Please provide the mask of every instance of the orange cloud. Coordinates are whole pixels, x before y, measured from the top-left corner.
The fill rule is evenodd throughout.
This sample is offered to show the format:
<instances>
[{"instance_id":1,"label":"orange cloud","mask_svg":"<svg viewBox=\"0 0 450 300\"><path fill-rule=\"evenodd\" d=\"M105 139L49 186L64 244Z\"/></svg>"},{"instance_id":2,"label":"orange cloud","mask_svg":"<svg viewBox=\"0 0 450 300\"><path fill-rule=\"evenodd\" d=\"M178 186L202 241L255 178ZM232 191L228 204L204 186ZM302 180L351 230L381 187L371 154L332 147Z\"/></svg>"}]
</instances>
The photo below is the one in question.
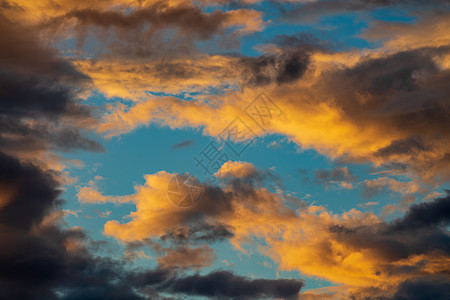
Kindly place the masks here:
<instances>
[{"instance_id":1,"label":"orange cloud","mask_svg":"<svg viewBox=\"0 0 450 300\"><path fill-rule=\"evenodd\" d=\"M229 161L225 163L224 163L216 173L215 176L220 177L218 178L231 177L241 178L250 176L256 173L256 170L253 164L246 162L239 161L233 162L234 161Z\"/></svg>"},{"instance_id":2,"label":"orange cloud","mask_svg":"<svg viewBox=\"0 0 450 300\"><path fill-rule=\"evenodd\" d=\"M438 250L427 250L427 247L416 246L429 238L430 231L413 232L414 228L406 234L401 230L411 220L406 217L390 224L370 212L364 213L355 209L339 214L333 214L323 207L309 206L299 200L290 199L299 208L295 210L286 206L284 197L273 193L263 187L257 188L243 182L239 185L224 185L220 190L207 186L205 196L196 206L185 209L174 206L167 198L167 185L172 175L163 171L152 175L146 175L146 184L135 187L136 193L130 196L136 205L136 211L130 213L131 221L124 223L109 220L105 225L105 234L122 241L144 241L149 238L157 238L181 226L192 226L197 222L218 222L232 229L233 235L229 237L232 244L238 249L244 251L244 246L255 241L255 237L265 240L265 246L260 245L258 250L278 263L281 270L297 270L306 275L320 277L338 284L344 284L349 293L361 293L368 288L376 289L383 295L390 295L401 282L423 273L432 274L438 273L449 267L449 258ZM160 259L162 264L168 264L173 261L185 266L186 254L193 249L179 253L172 252ZM233 172L249 165L242 163L226 162L224 169L231 168ZM405 187L387 180L390 185L397 185L403 192ZM406 267L412 270L406 273L402 271ZM108 197L111 201L116 202L115 197ZM416 188L408 186L408 191Z\"/></svg>"}]
</instances>

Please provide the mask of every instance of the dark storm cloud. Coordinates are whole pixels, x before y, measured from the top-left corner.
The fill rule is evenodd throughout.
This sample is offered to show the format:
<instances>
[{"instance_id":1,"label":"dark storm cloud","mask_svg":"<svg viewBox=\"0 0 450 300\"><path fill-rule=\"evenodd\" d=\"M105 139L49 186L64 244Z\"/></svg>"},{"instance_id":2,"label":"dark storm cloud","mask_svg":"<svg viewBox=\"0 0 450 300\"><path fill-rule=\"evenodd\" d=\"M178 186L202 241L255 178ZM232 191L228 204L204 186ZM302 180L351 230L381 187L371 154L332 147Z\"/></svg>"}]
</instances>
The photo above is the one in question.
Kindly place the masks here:
<instances>
[{"instance_id":1,"label":"dark storm cloud","mask_svg":"<svg viewBox=\"0 0 450 300\"><path fill-rule=\"evenodd\" d=\"M8 19L6 14L0 14L0 64L4 73L7 70L18 74L24 74L34 77L38 76L42 78L56 80L69 84L78 85L87 84L90 78L81 73L68 61L58 57L58 52L45 46L38 40L39 32L34 28L25 26L17 22Z\"/></svg>"},{"instance_id":2,"label":"dark storm cloud","mask_svg":"<svg viewBox=\"0 0 450 300\"><path fill-rule=\"evenodd\" d=\"M289 299L297 299L300 290L303 286L303 282L299 280L289 279L280 279L276 280L262 279L250 279L240 276L234 275L233 273L225 271L214 272L204 276L198 275L194 275L179 279L171 283L169 289L178 293L183 293L187 295L197 295L210 297L218 299L252 299L266 297Z\"/></svg>"},{"instance_id":3,"label":"dark storm cloud","mask_svg":"<svg viewBox=\"0 0 450 300\"><path fill-rule=\"evenodd\" d=\"M79 149L100 152L105 150L102 145L90 139L83 136L78 129L62 125L60 126L51 122L42 122L33 126L30 126L14 116L10 116L0 115L0 132L9 134L0 137L0 150L10 153L16 153L27 152L32 153L35 151L43 151L53 149L64 151L71 151L75 149Z\"/></svg>"},{"instance_id":4,"label":"dark storm cloud","mask_svg":"<svg viewBox=\"0 0 450 300\"><path fill-rule=\"evenodd\" d=\"M380 149L374 154L377 156L387 156L399 154L411 154L415 152L419 152L428 150L428 148L423 142L422 138L419 136L411 136L411 137L404 139L397 140L393 141L390 145Z\"/></svg>"},{"instance_id":5,"label":"dark storm cloud","mask_svg":"<svg viewBox=\"0 0 450 300\"><path fill-rule=\"evenodd\" d=\"M0 13L0 100L0 114L23 116L39 116L43 114L47 117L57 118L61 114L87 115L88 111L77 104L74 98L80 90L90 83L90 78L81 73L68 61L58 58L55 50L42 46L36 38L37 32L31 28L26 28L9 20Z\"/></svg>"},{"instance_id":6,"label":"dark storm cloud","mask_svg":"<svg viewBox=\"0 0 450 300\"><path fill-rule=\"evenodd\" d=\"M0 182L2 186L0 193L5 193L4 189L10 189L10 192L6 194L11 196L4 199L4 203L0 203L0 224L26 230L30 229L31 225L41 221L45 215L49 213L56 204L60 193L57 189L59 184L53 178L53 174L47 172L43 172L33 165L23 165L16 159L6 155L0 152Z\"/></svg>"},{"instance_id":7,"label":"dark storm cloud","mask_svg":"<svg viewBox=\"0 0 450 300\"><path fill-rule=\"evenodd\" d=\"M302 49L298 50L286 50L279 54L264 55L257 57L245 57L240 59L239 65L243 72L242 76L249 86L263 86L274 82L278 84L289 83L300 79L306 71L310 62L310 58L308 52Z\"/></svg>"},{"instance_id":8,"label":"dark storm cloud","mask_svg":"<svg viewBox=\"0 0 450 300\"><path fill-rule=\"evenodd\" d=\"M402 156L396 162L411 166L415 173L428 177L433 176L439 176L443 179L450 178L448 163L446 159L447 147L444 142L449 139L450 115L449 87L450 72L436 65L436 59L450 53L449 45L434 48L428 47L394 53L380 57L365 57L355 66L324 75L324 81L318 83L317 90L325 91L326 95L320 97L331 97L349 120L363 128L375 126L388 132L395 130L401 137L373 153L373 159L391 159L392 155Z\"/></svg>"},{"instance_id":9,"label":"dark storm cloud","mask_svg":"<svg viewBox=\"0 0 450 300\"><path fill-rule=\"evenodd\" d=\"M448 279L448 275L426 275L415 278L407 280L401 284L395 294L392 298L394 300L415 300L426 299L445 300L450 298L450 282Z\"/></svg>"},{"instance_id":10,"label":"dark storm cloud","mask_svg":"<svg viewBox=\"0 0 450 300\"><path fill-rule=\"evenodd\" d=\"M435 254L450 255L450 237L445 228L450 222L450 192L444 197L438 198L431 202L427 202L411 206L405 216L394 220L388 223L382 223L372 226L362 226L354 228L348 228L341 226L331 226L330 231L337 235L338 239L345 242L348 245L360 249L371 249L378 255L391 262L400 260L416 254L423 254L434 252ZM401 268L390 267L381 271L390 273L401 272Z\"/></svg>"},{"instance_id":11,"label":"dark storm cloud","mask_svg":"<svg viewBox=\"0 0 450 300\"><path fill-rule=\"evenodd\" d=\"M76 124L89 123L94 124L94 120L90 117L91 109L79 103L77 98L80 92L85 91L91 83L90 78L78 71L69 61L58 58L56 51L47 47L42 46L37 38L38 34L33 28L26 28L0 15L0 134L0 150L9 153L14 153L18 155L22 152L44 151L53 148L65 151L72 149L80 149L102 151L103 147L98 143L83 136ZM64 121L69 119L73 125L69 125Z\"/></svg>"},{"instance_id":12,"label":"dark storm cloud","mask_svg":"<svg viewBox=\"0 0 450 300\"><path fill-rule=\"evenodd\" d=\"M450 222L450 190L446 190L447 196L440 198L438 198L432 202L426 202L411 206L407 213L403 218L392 221L388 227L388 231L410 231L418 229L423 229L434 228L440 225L448 225Z\"/></svg>"},{"instance_id":13,"label":"dark storm cloud","mask_svg":"<svg viewBox=\"0 0 450 300\"><path fill-rule=\"evenodd\" d=\"M448 52L448 48L444 47L439 50L433 49L423 49L399 52L394 54L378 58L369 58L363 59L360 63L353 67L339 71L331 78L334 81L329 83L334 90L340 94L353 93L358 92L368 94L370 102L358 105L354 96L348 101L357 109L362 108L366 109L377 104L379 105L393 99L380 99L381 96L385 96L386 92L410 92L420 89L425 82L421 82L417 76L420 71L423 75L429 75L440 73L433 60L433 54L440 52L444 53ZM352 107L345 107L348 112Z\"/></svg>"},{"instance_id":14,"label":"dark storm cloud","mask_svg":"<svg viewBox=\"0 0 450 300\"><path fill-rule=\"evenodd\" d=\"M59 208L61 203L59 185L57 181L53 178L54 174L44 171L29 163L24 164L12 157L0 153L0 184L1 188L0 217L0 284L0 299L58 299L54 288L76 289L90 295L99 291L121 295L127 294L132 295L130 289L125 286L117 287L110 284L109 280L118 278L120 267L107 259L95 258L84 247L71 251L67 250L66 246L71 242L81 242L85 240L85 234L79 229L66 230L61 228L58 222L52 221L40 222Z\"/></svg>"}]
</instances>

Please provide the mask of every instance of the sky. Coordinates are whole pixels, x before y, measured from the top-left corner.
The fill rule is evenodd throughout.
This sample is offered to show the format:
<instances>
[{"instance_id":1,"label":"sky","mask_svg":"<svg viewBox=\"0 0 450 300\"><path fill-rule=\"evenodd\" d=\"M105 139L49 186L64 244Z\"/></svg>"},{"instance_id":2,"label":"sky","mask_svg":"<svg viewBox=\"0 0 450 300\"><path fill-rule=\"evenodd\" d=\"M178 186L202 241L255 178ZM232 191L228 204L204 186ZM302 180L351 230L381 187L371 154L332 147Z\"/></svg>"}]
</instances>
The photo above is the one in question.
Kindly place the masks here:
<instances>
[{"instance_id":1,"label":"sky","mask_svg":"<svg viewBox=\"0 0 450 300\"><path fill-rule=\"evenodd\" d=\"M0 299L313 299L450 299L450 6L448 1L402 0L197 0L0 0Z\"/></svg>"}]
</instances>

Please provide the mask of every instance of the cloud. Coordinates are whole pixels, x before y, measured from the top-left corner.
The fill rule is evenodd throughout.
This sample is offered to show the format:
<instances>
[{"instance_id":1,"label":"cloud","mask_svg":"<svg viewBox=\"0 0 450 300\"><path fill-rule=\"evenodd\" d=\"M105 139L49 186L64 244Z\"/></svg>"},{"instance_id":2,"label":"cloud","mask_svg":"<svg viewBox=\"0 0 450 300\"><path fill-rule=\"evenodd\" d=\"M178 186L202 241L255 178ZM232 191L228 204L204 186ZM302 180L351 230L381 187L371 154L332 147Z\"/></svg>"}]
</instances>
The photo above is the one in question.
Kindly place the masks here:
<instances>
[{"instance_id":1,"label":"cloud","mask_svg":"<svg viewBox=\"0 0 450 300\"><path fill-rule=\"evenodd\" d=\"M293 82L301 78L306 71L310 62L309 54L303 48L286 50L280 53L262 55L258 57L245 57L240 60L240 66L243 71L243 76L247 81L245 84L252 86L264 86L274 82L278 84L281 84Z\"/></svg>"},{"instance_id":2,"label":"cloud","mask_svg":"<svg viewBox=\"0 0 450 300\"><path fill-rule=\"evenodd\" d=\"M323 16L341 14L348 12L357 12L372 11L378 8L384 8L388 7L408 9L412 10L417 9L425 9L430 10L434 8L438 9L440 5L445 5L443 0L429 1L417 0L413 1L399 0L374 0L370 1L358 0L353 1L337 0L325 0L321 1L304 1L307 3L303 3L297 8L284 11L284 19L290 22L295 22L299 23L304 22L312 22Z\"/></svg>"},{"instance_id":3,"label":"cloud","mask_svg":"<svg viewBox=\"0 0 450 300\"><path fill-rule=\"evenodd\" d=\"M387 189L397 193L401 193L402 195L406 195L413 194L419 192L419 186L416 182L412 181L404 182L400 182L392 178L386 177L381 177L376 179L370 180L366 179L363 183L363 189L362 194L366 197L371 197L381 193Z\"/></svg>"},{"instance_id":4,"label":"cloud","mask_svg":"<svg viewBox=\"0 0 450 300\"><path fill-rule=\"evenodd\" d=\"M122 224L116 221L110 221L105 224L105 233L121 241L130 242L156 238L161 238L162 242L172 242L176 247L193 242L200 243L206 240L210 242L217 241L208 239L210 230L224 232L225 236L238 250L245 251L245 245L262 240L266 246L260 246L259 251L279 264L280 270L297 270L308 276L317 276L336 283L345 284L348 293L359 296L377 294L391 297L402 282L426 272L430 274L441 274L448 266L448 234L444 228L449 221L446 207L449 202L450 197L438 198L433 201L411 206L404 216L387 222L370 212L364 213L355 209L339 214L333 214L323 207L314 205L308 206L301 200L269 192L266 188L244 178L222 181L220 187L205 186L205 195L197 205L187 209L178 209L163 199L164 188L170 178L169 174L162 172L146 176L148 182L143 186L135 186L137 192L132 198L139 199L136 203L137 210L131 213L132 220ZM287 205L295 202L299 208L294 210ZM220 227L204 226L219 221Z\"/></svg>"},{"instance_id":5,"label":"cloud","mask_svg":"<svg viewBox=\"0 0 450 300\"><path fill-rule=\"evenodd\" d=\"M44 171L29 163L24 164L12 157L0 153L0 184L12 186L12 193L5 194L4 189L0 191L3 200L0 209L0 240L3 246L0 250L0 297L7 299L59 299L55 292L55 288L64 288L69 294L76 291L93 298L95 293L108 291L132 299L133 293L130 288L120 284L115 287L108 282L113 278L118 278L121 271L120 264L111 265L111 260L93 256L84 245L86 234L78 228L63 229L61 220L64 214L58 210L61 205L59 183L54 178L53 172ZM88 278L99 277L95 283Z\"/></svg>"},{"instance_id":6,"label":"cloud","mask_svg":"<svg viewBox=\"0 0 450 300\"><path fill-rule=\"evenodd\" d=\"M447 195L442 197L436 198L435 201L422 203L412 206L404 217L395 221L390 228L393 230L406 230L410 231L419 228L432 228L450 222L450 191L447 190Z\"/></svg>"},{"instance_id":7,"label":"cloud","mask_svg":"<svg viewBox=\"0 0 450 300\"><path fill-rule=\"evenodd\" d=\"M274 298L295 299L303 285L303 281L292 279L280 279L276 280L262 279L254 279L250 280L227 271L219 271L204 276L194 275L181 279L171 285L171 290L178 292L182 292L188 295L195 295L220 298L225 297L231 299L251 299L270 296Z\"/></svg>"},{"instance_id":8,"label":"cloud","mask_svg":"<svg viewBox=\"0 0 450 300\"><path fill-rule=\"evenodd\" d=\"M165 268L150 270L131 270L125 266L128 261L96 256L94 251L89 248L90 240L80 227L64 229L62 219L64 213L58 210L61 205L59 183L53 177L55 173L42 170L29 163L23 164L15 158L0 154L0 186L10 188L1 190L0 205L0 240L3 246L0 250L0 297L8 299L72 299L76 298L105 299L116 297L127 299L144 299L144 294L153 298L158 297L158 292L191 295L250 298L262 296L275 297L295 297L304 283L298 280L289 280L249 279L226 272L219 271L204 275L186 275L171 270L172 266L200 268L209 265L215 257L209 245L191 249L181 246L174 249L165 248L166 255L158 259L159 264ZM206 235L198 235L198 231L190 231L186 238L193 240L209 241L212 233L227 230L225 226L208 226ZM215 208L204 206L205 211L213 212ZM219 194L217 190L209 192Z\"/></svg>"},{"instance_id":9,"label":"cloud","mask_svg":"<svg viewBox=\"0 0 450 300\"><path fill-rule=\"evenodd\" d=\"M375 52L367 54L351 52L345 53L330 53L314 52L310 54L313 65L309 65L300 80L281 86L271 80L267 81L266 92L283 113L282 118L272 118L264 134L276 133L284 135L304 149L313 149L333 159L338 158L345 162L371 162L376 166L388 165L394 162L407 165L408 176L418 177L432 184L441 182L450 176L443 165L447 165L447 138L448 102L445 97L447 70L438 65L436 58L449 52L446 47L408 50L392 53ZM247 125L258 127L255 123L245 115L243 109L258 97L258 91L249 87L239 93L230 91L222 95L193 100L185 100L169 97L148 99L131 106L117 105L106 114L98 130L110 137L128 132L137 127L154 123L173 128L193 127L199 128L207 135L216 136L238 116L244 118ZM252 68L245 69L257 78L260 71ZM208 116L221 115L220 120Z\"/></svg>"},{"instance_id":10,"label":"cloud","mask_svg":"<svg viewBox=\"0 0 450 300\"><path fill-rule=\"evenodd\" d=\"M166 253L164 256L158 258L158 264L163 268L191 268L198 269L206 267L212 265L216 259L216 255L214 254L214 250L207 245L203 245L205 246L195 248L181 247L173 249L165 249Z\"/></svg>"},{"instance_id":11,"label":"cloud","mask_svg":"<svg viewBox=\"0 0 450 300\"><path fill-rule=\"evenodd\" d=\"M352 181L355 181L357 179L347 167L336 167L330 170L323 169L315 171L315 179L320 183L325 184L326 188L330 184L336 184L343 188L349 189L353 188Z\"/></svg>"},{"instance_id":12,"label":"cloud","mask_svg":"<svg viewBox=\"0 0 450 300\"><path fill-rule=\"evenodd\" d=\"M167 231L159 238L163 241L172 241L175 243L182 243L180 244L191 243L205 242L212 243L218 241L222 241L226 239L232 238L234 235L231 228L225 224L217 223L209 224L211 223L202 223L200 222L193 225L181 225Z\"/></svg>"},{"instance_id":13,"label":"cloud","mask_svg":"<svg viewBox=\"0 0 450 300\"><path fill-rule=\"evenodd\" d=\"M104 151L103 147L99 143L88 138L83 135L83 130L91 127L95 122L91 116L92 110L78 101L90 86L90 78L77 70L71 62L58 57L56 50L43 46L41 41L37 38L37 32L9 19L0 13L0 67L0 95L1 99L0 108L0 150L7 153L23 157L35 156L39 153L47 152L52 149L67 151L78 149L97 151Z\"/></svg>"},{"instance_id":14,"label":"cloud","mask_svg":"<svg viewBox=\"0 0 450 300\"><path fill-rule=\"evenodd\" d=\"M372 41L382 41L385 49L392 50L399 50L416 49L426 47L440 47L449 45L450 41L449 32L444 29L449 26L449 12L444 9L438 9L432 13L422 14L414 14L419 20L413 23L405 23L389 22L375 21L361 36L366 39Z\"/></svg>"},{"instance_id":15,"label":"cloud","mask_svg":"<svg viewBox=\"0 0 450 300\"><path fill-rule=\"evenodd\" d=\"M182 54L195 53L197 48L195 40L208 41L218 37L232 42L234 38L233 34L238 36L261 31L265 26L261 12L250 9L241 9L225 11L217 10L206 12L200 7L188 1L169 2L169 1L146 2L139 6L128 5L122 6L114 6L99 8L95 7L77 8L69 9L61 14L45 20L41 26L53 37L58 35L62 38L75 38L80 46L94 38L96 43L102 43L100 50L103 54L132 58L160 58L164 55L172 53ZM84 52L89 52L89 48L84 47ZM115 42L120 38L120 43ZM225 41L221 46L226 46ZM101 53L97 52L97 56Z\"/></svg>"},{"instance_id":16,"label":"cloud","mask_svg":"<svg viewBox=\"0 0 450 300\"><path fill-rule=\"evenodd\" d=\"M425 298L442 299L447 299L450 295L449 291L450 285L447 279L443 276L435 275L425 276L408 280L401 284L398 290L394 295L393 299L397 300L410 299L421 299Z\"/></svg>"},{"instance_id":17,"label":"cloud","mask_svg":"<svg viewBox=\"0 0 450 300\"><path fill-rule=\"evenodd\" d=\"M83 187L79 187L76 195L78 199L81 203L97 203L116 202L125 203L130 202L134 199L132 197L124 196L120 196L110 197L102 195L96 188L95 186L85 186Z\"/></svg>"},{"instance_id":18,"label":"cloud","mask_svg":"<svg viewBox=\"0 0 450 300\"><path fill-rule=\"evenodd\" d=\"M306 34L282 35L257 48L260 54L250 57L227 52L238 48L241 37L261 31L267 24L262 13L247 6L258 1L241 1L231 10L214 10L205 0L198 6L192 1L56 1L1 1L0 9L0 244L0 299L98 299L114 297L128 299L158 298L168 295L225 298L297 298L303 282L296 280L251 279L220 270L207 274L183 273L211 266L215 258L214 250L204 243L227 242L242 252L248 244L261 242L256 250L276 261L280 270L297 270L308 276L316 276L342 285L342 290L312 291L301 298L330 297L333 292L354 298L381 297L398 299L447 297L449 261L449 195L429 194L427 202L411 206L402 217L386 221L370 212L365 213L354 209L336 215L320 205L309 205L295 197L270 190L280 183L275 175L244 162L227 162L217 174L221 185L204 185L204 198L195 206L184 210L175 206L168 200L167 189L172 174L163 171L146 175L144 184L136 184L134 194L121 196L106 196L93 184L78 188L77 197L82 204L131 203L137 207L126 220L107 220L103 233L123 243L140 243L151 241L162 254L155 259L160 267L150 270L132 269L129 258L119 259L97 256L98 250L89 247L94 244L80 227L68 228L62 220L61 195L64 174L58 164L66 163L52 151L103 150L102 146L84 134L92 129L108 138L152 124L174 128L191 127L215 137L239 115L250 126L258 126L243 110L259 96L262 87L283 113L283 117L271 121L264 134L281 134L304 149L313 149L338 163L373 163L374 175L385 174L364 182L363 194L373 195L388 188L405 196L404 205L415 194L427 193L449 179L449 58L448 12L432 11L445 3L438 1L311 1L288 4L300 9L283 11L285 19L303 22L324 15L352 11L367 11L382 7L416 8L418 21L413 23L375 22L360 36L382 47L334 52L323 41ZM345 166L328 170L317 170L315 176L318 181L351 188L354 177ZM106 107L94 108L81 101L95 90L112 100ZM77 48L63 54L47 45L58 45L65 41L78 43ZM406 175L406 180L393 179L389 175ZM95 115L102 109L107 111L102 117ZM223 5L230 1L215 1Z\"/></svg>"},{"instance_id":19,"label":"cloud","mask_svg":"<svg viewBox=\"0 0 450 300\"><path fill-rule=\"evenodd\" d=\"M194 141L192 140L187 140L173 145L172 144L171 149L179 149L183 148L188 147L194 143Z\"/></svg>"},{"instance_id":20,"label":"cloud","mask_svg":"<svg viewBox=\"0 0 450 300\"><path fill-rule=\"evenodd\" d=\"M239 178L253 176L251 175L256 175L256 170L253 164L247 162L235 161L237 162L229 161L225 163L224 163L216 173L215 175L220 178L229 177L234 177Z\"/></svg>"}]
</instances>

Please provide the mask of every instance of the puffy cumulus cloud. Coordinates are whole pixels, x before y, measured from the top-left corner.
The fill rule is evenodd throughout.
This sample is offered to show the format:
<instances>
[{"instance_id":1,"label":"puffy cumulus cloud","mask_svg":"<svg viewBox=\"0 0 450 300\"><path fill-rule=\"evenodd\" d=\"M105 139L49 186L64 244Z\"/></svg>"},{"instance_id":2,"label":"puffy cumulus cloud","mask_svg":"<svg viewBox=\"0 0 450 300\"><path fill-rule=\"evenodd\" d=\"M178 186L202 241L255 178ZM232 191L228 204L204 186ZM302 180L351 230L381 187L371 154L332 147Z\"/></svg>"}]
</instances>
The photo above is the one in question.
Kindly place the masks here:
<instances>
[{"instance_id":1,"label":"puffy cumulus cloud","mask_svg":"<svg viewBox=\"0 0 450 300\"><path fill-rule=\"evenodd\" d=\"M0 252L0 299L109 299L113 297L124 299L160 299L159 293L183 296L203 296L247 298L262 297L296 297L303 285L302 281L280 279L274 280L250 279L227 272L218 271L204 275L187 275L173 269L174 263L178 267L190 267L199 268L210 264L214 258L211 247L205 246L190 249L182 246L174 249L162 249L167 254L158 260L160 267L152 270L133 270L127 260L117 259L96 255L97 248L80 227L67 228L62 219L64 214L60 209L62 202L60 198L61 190L56 171L46 171L31 163L24 163L13 157L0 153L0 241L2 245ZM210 239L213 232L227 230L225 226L208 226L209 230L203 237L192 233L200 240Z\"/></svg>"},{"instance_id":2,"label":"puffy cumulus cloud","mask_svg":"<svg viewBox=\"0 0 450 300\"><path fill-rule=\"evenodd\" d=\"M216 173L215 176L220 177L218 178L229 177L235 177L239 178L251 176L256 174L256 169L254 165L250 163L246 162L238 161L235 162L231 161L227 161L229 162L224 163Z\"/></svg>"},{"instance_id":3,"label":"puffy cumulus cloud","mask_svg":"<svg viewBox=\"0 0 450 300\"><path fill-rule=\"evenodd\" d=\"M315 245L308 251L305 245L304 234L298 242L280 243L276 247L282 267L289 269L299 269L308 274L319 276L320 272L328 279L338 283L345 283L349 287L348 292L357 295L357 299L378 294L390 296L395 292L398 285L409 278L418 278L425 274L441 274L446 272L449 263L447 241L449 237L448 232L445 228L449 221L447 214L442 212L448 204L450 197L446 197L437 199L429 205L423 204L412 206L405 216L387 223L378 219L369 218L353 213L353 218L345 214L340 222L331 222L330 217L323 214L307 220L314 229ZM439 217L433 217L437 213Z\"/></svg>"},{"instance_id":4,"label":"puffy cumulus cloud","mask_svg":"<svg viewBox=\"0 0 450 300\"><path fill-rule=\"evenodd\" d=\"M136 211L130 213L131 221L125 223L121 223L115 220L109 221L105 224L104 229L105 234L124 242L142 241L148 238L159 238L179 242L193 242L212 241L235 237L235 230L234 225L227 222L227 216L233 217L235 211L246 212L249 205L254 217L261 221L265 214L258 216L258 212L268 212L273 208L280 214L279 218L294 215L289 209L280 205L280 199L263 187L255 189L252 185L262 185L262 181L265 175L256 176L252 179L246 178L233 180L228 187L223 189L212 186L203 186L204 192L201 199L195 206L181 209L173 204L168 198L168 186L173 175L163 171L145 176L145 185L135 185L136 192L132 195L120 196L105 196L97 191L95 194L91 193L89 197L97 195L99 200L90 199L89 202L106 202L119 203L123 199L128 199L136 205ZM87 201L82 196L80 202ZM79 192L78 197L85 195ZM90 192L94 187L88 187ZM244 219L243 214L240 218ZM244 226L241 230L245 230Z\"/></svg>"},{"instance_id":5,"label":"puffy cumulus cloud","mask_svg":"<svg viewBox=\"0 0 450 300\"><path fill-rule=\"evenodd\" d=\"M241 178L236 178L232 181L224 181L220 187L205 186L205 195L197 205L187 209L173 206L165 196L166 188L170 178L170 174L163 172L152 175L146 175L146 185L134 187L137 191L133 196L136 206L136 211L130 214L131 220L126 223L111 220L105 224L105 233L123 242L136 242L160 238L163 242L171 241L179 245L208 240L210 230L225 232L225 237L238 249L245 251L245 245L257 242L259 251L275 260L281 270L297 270L306 275L319 277L345 286L345 295L352 295L358 299L376 295L390 297L397 292L397 287L407 280L418 278L424 274L435 275L444 274L449 267L448 232L446 228L450 221L448 214L450 199L449 195L427 202L411 206L404 216L388 222L370 212L364 213L355 209L339 214L333 214L321 206L307 205L301 200L273 193L254 182ZM297 211L289 207L288 203L297 205ZM218 226L205 226L205 224L221 224Z\"/></svg>"},{"instance_id":6,"label":"puffy cumulus cloud","mask_svg":"<svg viewBox=\"0 0 450 300\"><path fill-rule=\"evenodd\" d=\"M220 189L215 187L205 187L205 192L201 199L215 199L214 203L210 201L206 201L200 200L197 206L184 209L183 210L171 203L168 196L168 185L173 175L163 171L154 174L145 176L146 184L135 186L136 191L134 195L123 196L131 200L136 206L136 212L132 212L129 216L133 219L130 222L122 224L117 221L109 221L105 224L104 229L105 234L125 242L141 241L147 238L154 238L161 237L162 239L178 241L212 241L233 236L232 229L228 226L215 222L214 217L232 211L232 199L231 195ZM117 203L117 198L113 196L99 196L114 203ZM221 233L216 237L215 233Z\"/></svg>"}]
</instances>

